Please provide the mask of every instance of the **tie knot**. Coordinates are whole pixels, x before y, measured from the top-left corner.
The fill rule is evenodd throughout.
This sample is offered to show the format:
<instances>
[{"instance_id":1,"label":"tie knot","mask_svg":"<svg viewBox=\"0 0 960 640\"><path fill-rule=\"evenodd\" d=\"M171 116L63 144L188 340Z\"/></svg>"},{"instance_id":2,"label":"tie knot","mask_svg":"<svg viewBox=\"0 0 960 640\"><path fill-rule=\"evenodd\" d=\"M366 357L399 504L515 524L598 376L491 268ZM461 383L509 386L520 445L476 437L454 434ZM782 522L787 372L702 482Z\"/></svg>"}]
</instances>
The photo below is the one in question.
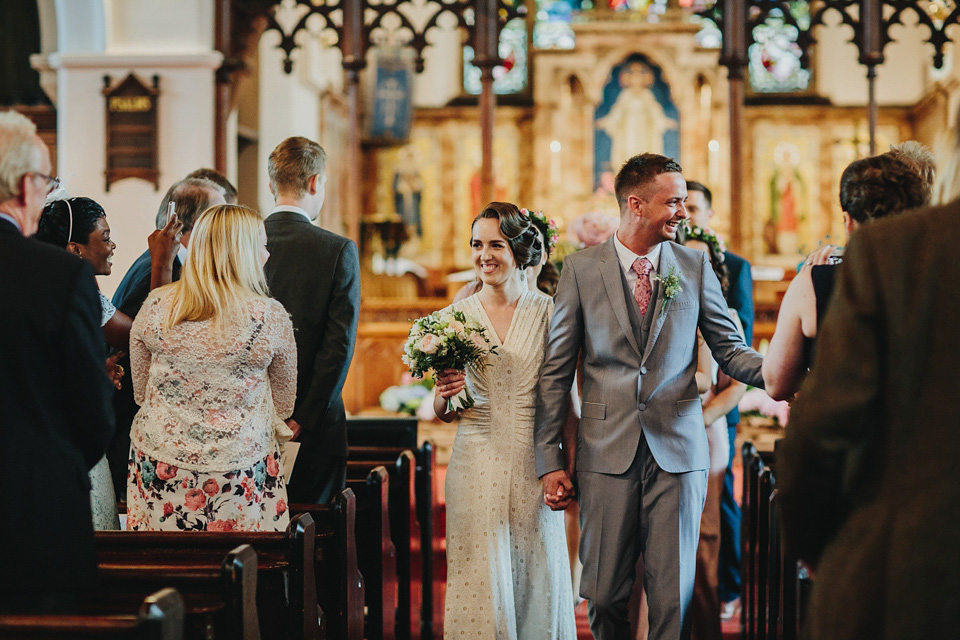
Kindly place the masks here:
<instances>
[{"instance_id":1,"label":"tie knot","mask_svg":"<svg viewBox=\"0 0 960 640\"><path fill-rule=\"evenodd\" d=\"M648 275L652 269L652 263L645 257L635 259L631 268L638 276L643 277Z\"/></svg>"}]
</instances>

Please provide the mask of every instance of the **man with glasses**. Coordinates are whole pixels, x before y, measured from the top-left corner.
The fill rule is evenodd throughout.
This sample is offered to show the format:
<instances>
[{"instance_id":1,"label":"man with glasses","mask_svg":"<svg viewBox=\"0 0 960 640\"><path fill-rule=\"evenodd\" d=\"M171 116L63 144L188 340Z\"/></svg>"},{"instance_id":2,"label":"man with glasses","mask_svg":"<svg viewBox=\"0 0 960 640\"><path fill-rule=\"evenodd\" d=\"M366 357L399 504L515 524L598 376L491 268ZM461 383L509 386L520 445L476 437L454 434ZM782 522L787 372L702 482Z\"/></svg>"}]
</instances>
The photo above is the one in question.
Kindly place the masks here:
<instances>
[{"instance_id":1,"label":"man with glasses","mask_svg":"<svg viewBox=\"0 0 960 640\"><path fill-rule=\"evenodd\" d=\"M37 136L34 124L17 112L0 112L0 298L10 306L0 317L0 450L5 454L0 477L5 496L0 507L0 548L14 551L5 559L5 573L17 579L0 581L0 612L51 613L73 610L77 593L94 582L96 566L87 472L103 454L114 429L100 320L100 305L91 264L55 247L28 238L36 231L46 196L57 184L46 145Z\"/></svg>"}]
</instances>

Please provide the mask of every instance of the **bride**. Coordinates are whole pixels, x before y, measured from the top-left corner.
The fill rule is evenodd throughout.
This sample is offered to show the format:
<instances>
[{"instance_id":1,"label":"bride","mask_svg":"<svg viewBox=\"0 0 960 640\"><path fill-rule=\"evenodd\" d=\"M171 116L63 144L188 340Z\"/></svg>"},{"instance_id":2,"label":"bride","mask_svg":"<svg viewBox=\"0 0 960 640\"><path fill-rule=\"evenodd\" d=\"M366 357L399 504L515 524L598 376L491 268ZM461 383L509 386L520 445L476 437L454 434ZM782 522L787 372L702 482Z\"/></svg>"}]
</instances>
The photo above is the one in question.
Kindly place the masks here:
<instances>
[{"instance_id":1,"label":"bride","mask_svg":"<svg viewBox=\"0 0 960 640\"><path fill-rule=\"evenodd\" d=\"M445 639L474 638L496 640L576 640L576 630L563 513L550 511L543 503L543 491L535 470L533 435L537 379L553 309L553 300L526 287L523 268L538 263L543 249L535 226L514 204L493 202L474 220L471 243L474 266L483 285L478 293L452 305L483 324L497 350L482 368L470 366L465 373L447 369L439 375L434 409L442 420L450 422L458 413L446 411L446 401L466 386L477 404L462 412L446 480L447 524L447 583L444 630Z\"/></svg>"}]
</instances>

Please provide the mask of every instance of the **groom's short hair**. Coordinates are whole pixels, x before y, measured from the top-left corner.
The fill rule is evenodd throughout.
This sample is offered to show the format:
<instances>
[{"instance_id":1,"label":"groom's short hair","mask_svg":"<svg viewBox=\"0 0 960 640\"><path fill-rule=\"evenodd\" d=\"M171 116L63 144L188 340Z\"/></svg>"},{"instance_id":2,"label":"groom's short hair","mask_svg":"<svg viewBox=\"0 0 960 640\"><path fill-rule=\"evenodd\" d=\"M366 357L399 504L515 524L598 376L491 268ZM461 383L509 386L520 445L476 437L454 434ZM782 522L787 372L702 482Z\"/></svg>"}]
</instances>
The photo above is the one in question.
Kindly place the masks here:
<instances>
[{"instance_id":1,"label":"groom's short hair","mask_svg":"<svg viewBox=\"0 0 960 640\"><path fill-rule=\"evenodd\" d=\"M650 185L657 175L664 173L682 173L682 168L675 160L658 154L650 153L643 153L634 156L626 161L618 173L615 180L615 194L622 213L625 209L629 195L636 195Z\"/></svg>"}]
</instances>

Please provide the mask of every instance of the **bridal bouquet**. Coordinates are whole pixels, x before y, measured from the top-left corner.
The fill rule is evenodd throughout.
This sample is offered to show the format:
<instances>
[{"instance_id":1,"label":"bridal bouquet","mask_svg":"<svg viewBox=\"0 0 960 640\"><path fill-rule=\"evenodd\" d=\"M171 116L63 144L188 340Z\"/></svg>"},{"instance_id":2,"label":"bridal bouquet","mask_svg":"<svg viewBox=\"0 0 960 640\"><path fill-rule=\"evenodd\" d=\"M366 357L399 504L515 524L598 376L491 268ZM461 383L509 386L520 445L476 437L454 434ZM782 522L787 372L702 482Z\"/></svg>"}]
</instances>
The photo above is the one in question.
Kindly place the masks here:
<instances>
[{"instance_id":1,"label":"bridal bouquet","mask_svg":"<svg viewBox=\"0 0 960 640\"><path fill-rule=\"evenodd\" d=\"M414 321L404 348L403 362L407 365L414 376L420 378L429 370L437 372L447 369L463 370L470 364L484 366L487 356L496 353L496 346L491 345L485 329L477 320L467 317L462 311L450 310L431 314ZM447 411L452 411L471 408L476 403L465 387L461 392L447 400Z\"/></svg>"}]
</instances>

